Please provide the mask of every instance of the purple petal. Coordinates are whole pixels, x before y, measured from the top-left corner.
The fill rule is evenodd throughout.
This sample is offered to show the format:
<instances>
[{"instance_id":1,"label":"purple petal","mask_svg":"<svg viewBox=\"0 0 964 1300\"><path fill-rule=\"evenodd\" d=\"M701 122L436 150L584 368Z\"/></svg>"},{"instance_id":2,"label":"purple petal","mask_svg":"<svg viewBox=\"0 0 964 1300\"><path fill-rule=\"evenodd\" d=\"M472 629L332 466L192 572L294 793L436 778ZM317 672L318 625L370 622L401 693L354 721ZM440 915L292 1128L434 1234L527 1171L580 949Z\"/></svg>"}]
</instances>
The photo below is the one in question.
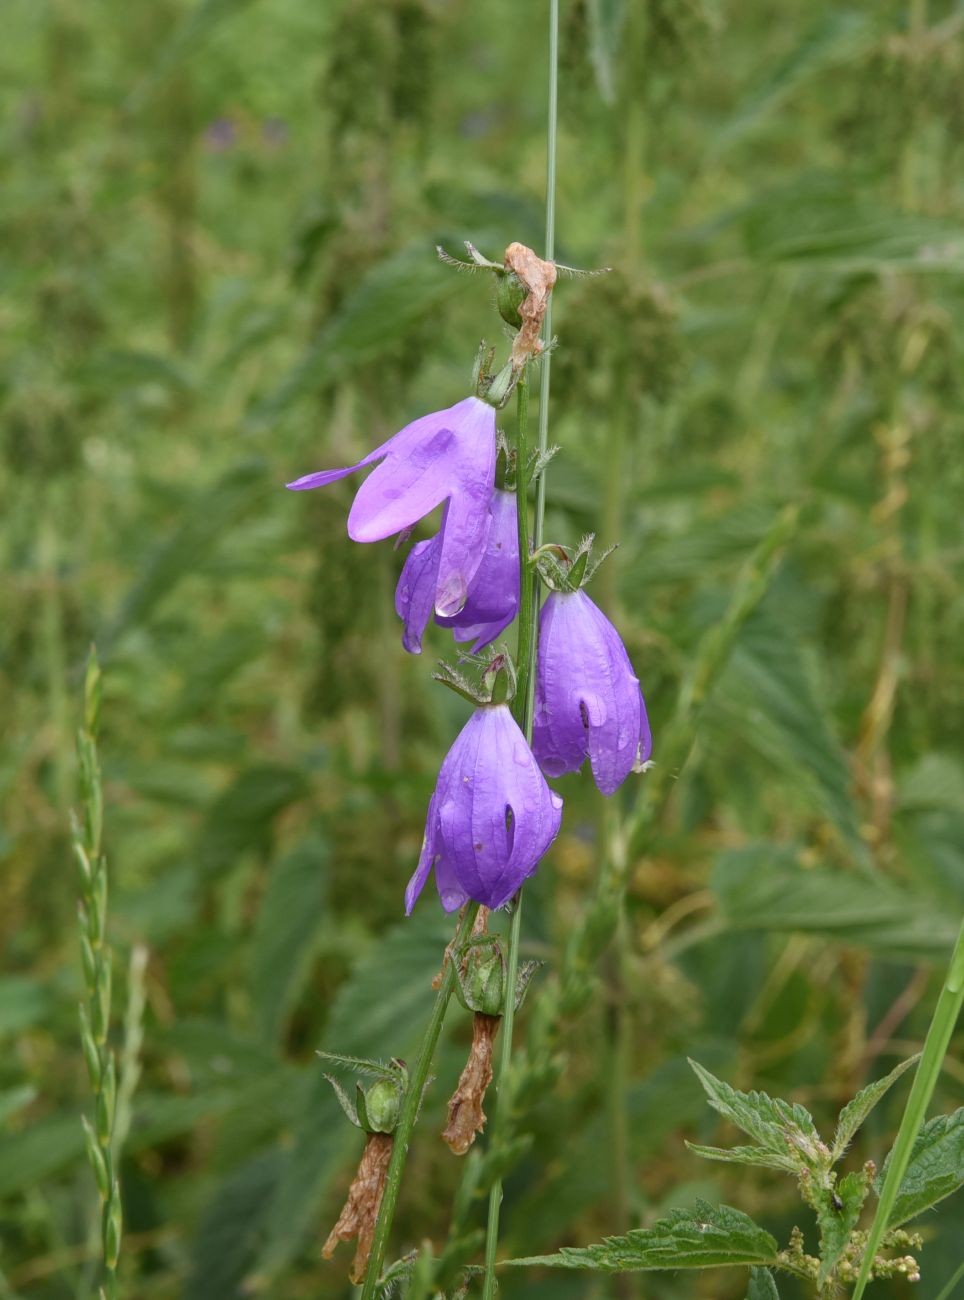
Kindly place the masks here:
<instances>
[{"instance_id":1,"label":"purple petal","mask_svg":"<svg viewBox=\"0 0 964 1300\"><path fill-rule=\"evenodd\" d=\"M453 458L453 473L457 482L451 493L441 533L442 540L435 600L436 613L444 618L457 614L464 606L470 585L483 559L492 516L490 510L495 463L494 411L477 399L468 399L476 404L461 430Z\"/></svg>"},{"instance_id":2,"label":"purple petal","mask_svg":"<svg viewBox=\"0 0 964 1300\"><path fill-rule=\"evenodd\" d=\"M464 728L449 757L458 749L455 767L459 777L447 783L444 797L439 798L439 838L443 852L468 896L490 907L501 907L535 869L560 827L562 800L550 791L522 734L505 705L479 709Z\"/></svg>"},{"instance_id":3,"label":"purple petal","mask_svg":"<svg viewBox=\"0 0 964 1300\"><path fill-rule=\"evenodd\" d=\"M422 847L418 863L405 891L405 907L406 915L410 915L431 871L436 855L437 827L436 804L436 794L432 795L428 809Z\"/></svg>"},{"instance_id":4,"label":"purple petal","mask_svg":"<svg viewBox=\"0 0 964 1300\"><path fill-rule=\"evenodd\" d=\"M515 617L519 599L519 565L515 494L498 489L492 496L491 510L492 520L482 560L468 589L466 601L460 612L449 618L436 617L439 624L453 629L455 640L461 642L476 639L471 652L475 653L496 638Z\"/></svg>"},{"instance_id":5,"label":"purple petal","mask_svg":"<svg viewBox=\"0 0 964 1300\"><path fill-rule=\"evenodd\" d=\"M395 595L395 609L400 618L404 619L405 627L402 640L404 649L411 654L421 654L421 640L433 610L439 549L439 535L418 543L409 552L399 578Z\"/></svg>"},{"instance_id":6,"label":"purple petal","mask_svg":"<svg viewBox=\"0 0 964 1300\"><path fill-rule=\"evenodd\" d=\"M597 786L604 794L611 795L637 763L642 744L652 748L639 683L615 627L582 590L573 594L552 592L544 604L540 621L540 638L533 748L544 771L551 776L578 770L588 755Z\"/></svg>"}]
</instances>

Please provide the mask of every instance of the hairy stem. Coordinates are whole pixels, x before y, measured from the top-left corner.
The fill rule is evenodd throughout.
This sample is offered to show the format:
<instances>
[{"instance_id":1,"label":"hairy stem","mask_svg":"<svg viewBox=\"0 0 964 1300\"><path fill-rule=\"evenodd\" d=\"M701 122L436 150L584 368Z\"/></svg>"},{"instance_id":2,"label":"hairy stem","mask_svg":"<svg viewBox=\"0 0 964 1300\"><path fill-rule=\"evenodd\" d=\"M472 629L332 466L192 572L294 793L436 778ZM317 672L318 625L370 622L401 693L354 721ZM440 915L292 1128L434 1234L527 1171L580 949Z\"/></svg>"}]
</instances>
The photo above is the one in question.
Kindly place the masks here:
<instances>
[{"instance_id":1,"label":"hairy stem","mask_svg":"<svg viewBox=\"0 0 964 1300\"><path fill-rule=\"evenodd\" d=\"M455 953L471 931L479 907L478 903L469 903L463 912L454 938L447 951L437 996L413 1067L395 1134L395 1140L379 1211L362 1293L362 1300L374 1300L376 1294L400 1190L409 1143L416 1123L423 1093L426 1084L445 1016L456 982Z\"/></svg>"}]
</instances>

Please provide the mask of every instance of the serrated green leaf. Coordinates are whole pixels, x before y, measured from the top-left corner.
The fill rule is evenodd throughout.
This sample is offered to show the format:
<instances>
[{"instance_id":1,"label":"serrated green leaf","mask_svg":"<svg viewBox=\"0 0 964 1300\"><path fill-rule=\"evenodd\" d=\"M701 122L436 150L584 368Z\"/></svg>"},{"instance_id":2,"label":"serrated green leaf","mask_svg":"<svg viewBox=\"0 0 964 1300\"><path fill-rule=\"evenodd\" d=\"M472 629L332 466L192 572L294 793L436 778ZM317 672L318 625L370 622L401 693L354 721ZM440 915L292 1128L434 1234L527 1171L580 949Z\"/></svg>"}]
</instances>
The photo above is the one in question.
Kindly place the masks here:
<instances>
[{"instance_id":1,"label":"serrated green leaf","mask_svg":"<svg viewBox=\"0 0 964 1300\"><path fill-rule=\"evenodd\" d=\"M270 1150L258 1155L244 1164L221 1183L210 1197L192 1249L190 1270L183 1294L183 1300L234 1300L243 1293L241 1287L259 1241L259 1228L284 1159L282 1151Z\"/></svg>"},{"instance_id":2,"label":"serrated green leaf","mask_svg":"<svg viewBox=\"0 0 964 1300\"><path fill-rule=\"evenodd\" d=\"M326 325L282 383L258 405L250 418L255 425L271 420L303 394L317 389L348 367L370 360L400 338L415 321L464 287L460 274L438 262L432 241L425 240L385 259L366 275Z\"/></svg>"},{"instance_id":3,"label":"serrated green leaf","mask_svg":"<svg viewBox=\"0 0 964 1300\"><path fill-rule=\"evenodd\" d=\"M744 1093L718 1079L691 1059L690 1064L702 1084L712 1107L755 1140L770 1155L788 1160L787 1168L796 1171L802 1162L811 1168L819 1168L828 1154L816 1130L812 1116L801 1105L771 1098L763 1092Z\"/></svg>"},{"instance_id":4,"label":"serrated green leaf","mask_svg":"<svg viewBox=\"0 0 964 1300\"><path fill-rule=\"evenodd\" d=\"M850 1240L851 1234L857 1224L868 1189L867 1178L861 1171L846 1174L836 1185L835 1189L822 1195L818 1204L817 1215L820 1234L820 1254L821 1262L819 1278L821 1286L826 1282Z\"/></svg>"},{"instance_id":5,"label":"serrated green leaf","mask_svg":"<svg viewBox=\"0 0 964 1300\"><path fill-rule=\"evenodd\" d=\"M96 638L103 658L121 636L146 620L158 605L183 578L198 571L206 555L273 487L267 482L265 461L252 457L230 468L214 485L200 489L178 513L179 522L171 535L156 545L138 565L139 576L123 601L112 623Z\"/></svg>"},{"instance_id":6,"label":"serrated green leaf","mask_svg":"<svg viewBox=\"0 0 964 1300\"><path fill-rule=\"evenodd\" d=\"M830 728L804 663L797 643L772 607L764 606L756 610L745 623L714 694L713 708L726 714L729 733L740 734L776 771L785 773L799 790L832 821L858 860L867 853L856 808L850 793L851 783L847 755Z\"/></svg>"},{"instance_id":7,"label":"serrated green leaf","mask_svg":"<svg viewBox=\"0 0 964 1300\"><path fill-rule=\"evenodd\" d=\"M734 142L759 125L801 85L827 69L849 60L866 47L873 36L873 26L866 16L851 10L834 10L814 23L805 33L794 49L767 74L766 79L751 92L724 127L717 141L717 148Z\"/></svg>"},{"instance_id":8,"label":"serrated green leaf","mask_svg":"<svg viewBox=\"0 0 964 1300\"><path fill-rule=\"evenodd\" d=\"M325 876L328 860L327 844L317 836L312 836L272 865L255 927L251 960L251 982L253 999L262 1031L267 1040L276 1040L304 983L324 915Z\"/></svg>"},{"instance_id":9,"label":"serrated green leaf","mask_svg":"<svg viewBox=\"0 0 964 1300\"><path fill-rule=\"evenodd\" d=\"M714 1207L700 1200L692 1210L679 1209L650 1228L633 1230L623 1236L608 1238L599 1244L583 1248L565 1248L556 1255L531 1257L507 1261L508 1265L520 1267L538 1266L608 1272L615 1272L744 1265L766 1265L775 1263L778 1249L776 1239L741 1211L725 1206Z\"/></svg>"},{"instance_id":10,"label":"serrated green leaf","mask_svg":"<svg viewBox=\"0 0 964 1300\"><path fill-rule=\"evenodd\" d=\"M903 1180L888 1224L889 1228L897 1227L922 1213L964 1185L964 1107L951 1114L934 1117L925 1124L914 1143L908 1167ZM890 1159L889 1155L875 1183L875 1190L879 1195Z\"/></svg>"},{"instance_id":11,"label":"serrated green leaf","mask_svg":"<svg viewBox=\"0 0 964 1300\"><path fill-rule=\"evenodd\" d=\"M778 1290L773 1275L769 1269L757 1266L751 1269L750 1279L747 1293L746 1300L780 1300Z\"/></svg>"},{"instance_id":12,"label":"serrated green leaf","mask_svg":"<svg viewBox=\"0 0 964 1300\"><path fill-rule=\"evenodd\" d=\"M768 1168L795 1174L799 1172L799 1163L788 1156L776 1154L761 1147L740 1146L729 1148L720 1148L698 1144L686 1141L685 1145L692 1152L704 1158L725 1162Z\"/></svg>"},{"instance_id":13,"label":"serrated green leaf","mask_svg":"<svg viewBox=\"0 0 964 1300\"><path fill-rule=\"evenodd\" d=\"M307 781L302 770L278 764L261 763L239 771L228 787L213 801L206 814L199 839L197 854L199 865L211 875L232 867L241 855L251 852L265 852L270 847L274 819L283 810L303 797L307 789Z\"/></svg>"},{"instance_id":14,"label":"serrated green leaf","mask_svg":"<svg viewBox=\"0 0 964 1300\"><path fill-rule=\"evenodd\" d=\"M858 1092L855 1096L840 1112L832 1149L834 1163L842 1157L854 1136L869 1114L896 1081L913 1065L919 1061L920 1053L900 1063L885 1077L873 1082Z\"/></svg>"},{"instance_id":15,"label":"serrated green leaf","mask_svg":"<svg viewBox=\"0 0 964 1300\"><path fill-rule=\"evenodd\" d=\"M878 877L873 878L851 872L799 867L794 853L781 846L755 845L719 854L710 884L718 899L725 923L733 930L793 931L822 934L878 952L902 956L947 957L957 933L953 918L920 896L903 890Z\"/></svg>"}]
</instances>

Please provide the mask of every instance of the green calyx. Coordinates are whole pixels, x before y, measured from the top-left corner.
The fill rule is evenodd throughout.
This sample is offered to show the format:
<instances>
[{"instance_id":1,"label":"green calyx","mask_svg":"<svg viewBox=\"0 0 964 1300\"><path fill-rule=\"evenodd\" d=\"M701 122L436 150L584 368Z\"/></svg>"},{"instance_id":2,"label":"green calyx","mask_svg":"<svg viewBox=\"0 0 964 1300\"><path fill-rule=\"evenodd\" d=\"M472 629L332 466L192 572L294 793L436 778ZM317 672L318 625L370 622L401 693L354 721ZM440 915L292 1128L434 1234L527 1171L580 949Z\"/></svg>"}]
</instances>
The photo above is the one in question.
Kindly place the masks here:
<instances>
[{"instance_id":1,"label":"green calyx","mask_svg":"<svg viewBox=\"0 0 964 1300\"><path fill-rule=\"evenodd\" d=\"M353 1125L368 1133L392 1133L396 1128L409 1081L408 1071L403 1060L393 1059L387 1063L373 1059L353 1057L335 1053L319 1052L320 1057L357 1074L375 1076L375 1082L367 1087L357 1082L354 1100L332 1074L325 1074L345 1115Z\"/></svg>"},{"instance_id":2,"label":"green calyx","mask_svg":"<svg viewBox=\"0 0 964 1300\"><path fill-rule=\"evenodd\" d=\"M507 980L507 963L501 939L495 935L480 935L469 939L460 947L456 961L456 992L460 1002L466 1009L475 1013L496 1016L504 1015ZM520 962L516 984L515 1010L521 1006L532 977L543 963L535 961Z\"/></svg>"},{"instance_id":3,"label":"green calyx","mask_svg":"<svg viewBox=\"0 0 964 1300\"><path fill-rule=\"evenodd\" d=\"M574 550L555 543L547 543L532 554L531 562L544 585L551 591L569 594L574 594L590 582L600 566L616 547L610 547L595 561L591 556L594 536L590 533L584 537L579 546Z\"/></svg>"},{"instance_id":4,"label":"green calyx","mask_svg":"<svg viewBox=\"0 0 964 1300\"><path fill-rule=\"evenodd\" d=\"M482 670L479 686L474 685L462 672L443 661L439 661L438 670L432 678L449 688L476 707L496 706L510 703L516 693L517 675L515 661L504 645L495 655L481 662ZM469 662L480 663L478 657L466 656Z\"/></svg>"}]
</instances>

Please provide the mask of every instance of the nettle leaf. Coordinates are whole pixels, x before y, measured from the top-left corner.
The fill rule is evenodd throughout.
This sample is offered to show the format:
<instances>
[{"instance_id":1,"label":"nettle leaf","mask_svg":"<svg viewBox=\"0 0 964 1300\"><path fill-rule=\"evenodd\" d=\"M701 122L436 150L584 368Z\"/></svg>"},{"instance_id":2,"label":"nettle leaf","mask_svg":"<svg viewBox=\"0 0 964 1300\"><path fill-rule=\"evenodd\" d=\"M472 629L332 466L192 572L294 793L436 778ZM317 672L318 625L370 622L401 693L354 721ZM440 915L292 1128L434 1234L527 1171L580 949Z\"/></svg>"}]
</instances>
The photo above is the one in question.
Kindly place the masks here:
<instances>
[{"instance_id":1,"label":"nettle leaf","mask_svg":"<svg viewBox=\"0 0 964 1300\"><path fill-rule=\"evenodd\" d=\"M780 1300L776 1284L773 1275L768 1268L754 1266L751 1270L750 1280L747 1293L746 1300Z\"/></svg>"},{"instance_id":2,"label":"nettle leaf","mask_svg":"<svg viewBox=\"0 0 964 1300\"><path fill-rule=\"evenodd\" d=\"M720 1148L698 1144L686 1141L685 1145L693 1153L707 1159L773 1169L785 1172L799 1173L799 1164L789 1155L778 1155L761 1147L751 1146L739 1146L731 1148Z\"/></svg>"},{"instance_id":3,"label":"nettle leaf","mask_svg":"<svg viewBox=\"0 0 964 1300\"><path fill-rule=\"evenodd\" d=\"M923 1126L913 1146L909 1164L888 1224L889 1228L897 1227L920 1214L964 1185L964 1107L951 1114L934 1117ZM879 1196L890 1160L889 1155L875 1183L875 1190Z\"/></svg>"},{"instance_id":4,"label":"nettle leaf","mask_svg":"<svg viewBox=\"0 0 964 1300\"><path fill-rule=\"evenodd\" d=\"M742 1212L727 1206L713 1207L699 1200L691 1210L678 1209L650 1228L633 1230L623 1236L608 1238L599 1244L581 1248L563 1248L558 1254L511 1260L506 1264L520 1267L539 1266L607 1272L615 1272L745 1265L776 1264L778 1247L774 1237Z\"/></svg>"},{"instance_id":5,"label":"nettle leaf","mask_svg":"<svg viewBox=\"0 0 964 1300\"><path fill-rule=\"evenodd\" d=\"M801 1162L812 1168L821 1167L828 1153L818 1134L812 1117L804 1107L778 1099L774 1099L761 1092L743 1093L720 1080L691 1059L690 1064L700 1080L712 1107L755 1140L774 1159L772 1166L798 1173Z\"/></svg>"},{"instance_id":6,"label":"nettle leaf","mask_svg":"<svg viewBox=\"0 0 964 1300\"><path fill-rule=\"evenodd\" d=\"M846 1174L818 1206L817 1215L820 1234L820 1252L821 1262L819 1278L821 1285L828 1279L848 1243L859 1218L868 1189L867 1178L861 1171Z\"/></svg>"},{"instance_id":7,"label":"nettle leaf","mask_svg":"<svg viewBox=\"0 0 964 1300\"><path fill-rule=\"evenodd\" d=\"M840 1159L866 1118L890 1088L908 1069L919 1061L920 1053L900 1063L886 1076L868 1085L857 1093L851 1101L840 1112L832 1149L832 1157L834 1162Z\"/></svg>"}]
</instances>

